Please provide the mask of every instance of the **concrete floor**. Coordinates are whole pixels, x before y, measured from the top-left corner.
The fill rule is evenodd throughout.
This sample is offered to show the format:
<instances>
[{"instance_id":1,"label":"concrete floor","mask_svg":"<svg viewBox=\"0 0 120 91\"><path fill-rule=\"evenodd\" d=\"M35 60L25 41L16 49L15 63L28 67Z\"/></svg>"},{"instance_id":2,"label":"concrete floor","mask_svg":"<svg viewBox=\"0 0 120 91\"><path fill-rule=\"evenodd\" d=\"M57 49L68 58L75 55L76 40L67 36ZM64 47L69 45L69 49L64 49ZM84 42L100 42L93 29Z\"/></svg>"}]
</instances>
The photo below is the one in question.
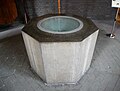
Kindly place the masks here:
<instances>
[{"instance_id":1,"label":"concrete floor","mask_svg":"<svg viewBox=\"0 0 120 91\"><path fill-rule=\"evenodd\" d=\"M120 91L120 35L120 30L119 32L120 27L118 25L116 29L117 30L115 39L111 39L105 36L106 33L109 33L112 27L112 21L94 21L99 28L101 29L99 35L97 42L96 47L92 61L92 64L90 69L89 70L76 85L53 86L45 86L40 78L32 71L30 67L29 62L21 35L19 35L6 39L0 41L0 91Z\"/></svg>"}]
</instances>

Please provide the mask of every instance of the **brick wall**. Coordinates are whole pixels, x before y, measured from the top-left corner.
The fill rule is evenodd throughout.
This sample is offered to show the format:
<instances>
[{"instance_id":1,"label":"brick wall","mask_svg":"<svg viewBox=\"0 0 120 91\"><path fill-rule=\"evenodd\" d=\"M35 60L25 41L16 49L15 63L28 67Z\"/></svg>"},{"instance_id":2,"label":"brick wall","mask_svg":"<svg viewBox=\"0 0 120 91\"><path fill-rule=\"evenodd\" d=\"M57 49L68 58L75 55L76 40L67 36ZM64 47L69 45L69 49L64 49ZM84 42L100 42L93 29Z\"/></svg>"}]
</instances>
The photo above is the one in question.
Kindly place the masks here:
<instances>
[{"instance_id":1,"label":"brick wall","mask_svg":"<svg viewBox=\"0 0 120 91\"><path fill-rule=\"evenodd\" d=\"M61 0L61 6L62 4L61 11L64 13L69 13L79 15L90 18L95 19L99 19L103 20L108 19L113 19L113 18L115 15L116 10L115 9L111 7L111 0ZM42 15L49 13L52 13L50 12L54 13L56 12L57 14L57 0L26 0L26 6L28 13L31 18L34 17Z\"/></svg>"}]
</instances>

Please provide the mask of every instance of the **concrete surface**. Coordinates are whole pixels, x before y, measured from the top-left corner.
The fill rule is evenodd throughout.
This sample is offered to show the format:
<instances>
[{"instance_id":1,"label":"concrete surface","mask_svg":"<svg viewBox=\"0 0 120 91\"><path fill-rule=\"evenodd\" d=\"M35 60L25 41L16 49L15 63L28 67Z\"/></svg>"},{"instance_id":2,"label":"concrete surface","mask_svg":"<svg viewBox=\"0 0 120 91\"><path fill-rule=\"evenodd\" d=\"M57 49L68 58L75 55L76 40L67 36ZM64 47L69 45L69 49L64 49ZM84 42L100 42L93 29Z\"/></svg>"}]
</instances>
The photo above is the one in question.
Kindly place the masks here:
<instances>
[{"instance_id":1,"label":"concrete surface","mask_svg":"<svg viewBox=\"0 0 120 91\"><path fill-rule=\"evenodd\" d=\"M77 85L72 85L56 86L50 87L52 86L46 86L43 84L41 79L32 71L30 67L29 62L25 49L22 37L21 36L21 35L13 37L8 39L2 40L0 40L0 91L120 91L120 30L120 26L117 26L116 29L116 35L115 39L111 39L105 36L106 33L110 33L111 28L112 30L113 21L107 21L101 20L103 21L94 21L99 28L101 29L99 35L96 47L92 61L92 63L91 67L88 72L84 75Z\"/></svg>"},{"instance_id":2,"label":"concrete surface","mask_svg":"<svg viewBox=\"0 0 120 91\"><path fill-rule=\"evenodd\" d=\"M91 61L93 54L97 38L98 34L98 31L95 32L86 38L82 41L78 42L70 41L72 42L39 42L32 37L27 34L24 32L22 32L22 33L24 40L27 52L29 57L30 63L32 67L35 71L46 83L50 85L51 84L55 85L62 84L76 84L89 68L91 63Z\"/></svg>"}]
</instances>

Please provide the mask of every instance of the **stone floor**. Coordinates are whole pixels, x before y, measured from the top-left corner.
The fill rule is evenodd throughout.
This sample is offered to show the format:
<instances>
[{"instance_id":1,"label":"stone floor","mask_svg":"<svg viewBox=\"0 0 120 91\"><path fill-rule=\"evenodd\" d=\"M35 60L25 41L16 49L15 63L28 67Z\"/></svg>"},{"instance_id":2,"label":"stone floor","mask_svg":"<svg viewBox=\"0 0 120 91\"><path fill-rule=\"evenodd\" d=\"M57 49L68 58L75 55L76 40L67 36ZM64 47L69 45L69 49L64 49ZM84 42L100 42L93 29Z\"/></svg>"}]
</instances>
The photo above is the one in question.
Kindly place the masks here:
<instances>
[{"instance_id":1,"label":"stone floor","mask_svg":"<svg viewBox=\"0 0 120 91\"><path fill-rule=\"evenodd\" d=\"M116 30L116 35L115 39L111 39L105 36L106 33L109 33L112 27L113 22L111 21L94 21L96 24L100 29L100 31L96 46L93 58L91 67L89 70L76 85L53 86L48 86L44 85L41 79L34 73L30 67L29 62L24 45L23 40L21 35L18 35L7 39L1 40L0 41L0 91L120 91L120 30L120 26L117 26Z\"/></svg>"}]
</instances>

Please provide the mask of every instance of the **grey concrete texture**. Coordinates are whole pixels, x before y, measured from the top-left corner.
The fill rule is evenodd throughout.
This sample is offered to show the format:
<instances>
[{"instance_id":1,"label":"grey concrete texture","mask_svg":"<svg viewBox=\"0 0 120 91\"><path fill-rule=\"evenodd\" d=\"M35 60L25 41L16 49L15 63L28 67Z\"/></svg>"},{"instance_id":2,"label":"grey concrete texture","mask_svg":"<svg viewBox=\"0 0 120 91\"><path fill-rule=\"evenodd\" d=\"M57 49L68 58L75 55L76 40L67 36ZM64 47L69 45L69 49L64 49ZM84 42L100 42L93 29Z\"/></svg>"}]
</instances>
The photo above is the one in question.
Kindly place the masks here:
<instances>
[{"instance_id":1,"label":"grey concrete texture","mask_svg":"<svg viewBox=\"0 0 120 91\"><path fill-rule=\"evenodd\" d=\"M116 33L115 39L111 39L104 34L109 33L110 33L111 29L112 29L113 21L94 21L97 26L101 29L99 33L99 35L97 43L93 57L92 62L92 64L89 70L76 85L67 85L61 86L63 85L57 86L48 86L44 85L41 79L32 71L30 66L29 63L28 57L26 53L24 44L21 35L19 36L14 36L14 37L3 40L0 40L0 91L119 91L120 89L120 30L119 32L120 28L119 24L115 29L116 31L115 35Z\"/></svg>"},{"instance_id":2,"label":"grey concrete texture","mask_svg":"<svg viewBox=\"0 0 120 91\"><path fill-rule=\"evenodd\" d=\"M93 22L89 19L84 18L80 16L72 15L72 17L81 20L83 23L83 28L76 32L67 34L61 34L47 33L41 30L37 27L37 23L43 19L47 18L52 16L53 17L57 15L45 15L40 17L32 19L24 28L22 32L23 37L26 48L31 66L38 75L48 84L76 84L89 68L91 63L91 61L93 54L95 46L98 33L98 29Z\"/></svg>"},{"instance_id":3,"label":"grey concrete texture","mask_svg":"<svg viewBox=\"0 0 120 91\"><path fill-rule=\"evenodd\" d=\"M113 19L115 15L116 9L112 8L111 5L111 0L61 0L61 12L64 13L70 14L68 13L79 15L90 18L95 19L104 20ZM59 12L57 10L57 0L26 0L26 8L28 13L31 19L33 17L39 16L50 13L55 13Z\"/></svg>"},{"instance_id":4,"label":"grey concrete texture","mask_svg":"<svg viewBox=\"0 0 120 91\"><path fill-rule=\"evenodd\" d=\"M96 31L83 40L84 41L78 42L73 42L75 41L67 42L40 42L36 40L32 37L27 34L28 33L22 32L22 33L24 41L28 55L31 66L34 70L41 78L43 80L48 84L51 85L71 84L77 84L77 83L89 68L90 66L93 54L96 42L98 33L98 31Z\"/></svg>"}]
</instances>

